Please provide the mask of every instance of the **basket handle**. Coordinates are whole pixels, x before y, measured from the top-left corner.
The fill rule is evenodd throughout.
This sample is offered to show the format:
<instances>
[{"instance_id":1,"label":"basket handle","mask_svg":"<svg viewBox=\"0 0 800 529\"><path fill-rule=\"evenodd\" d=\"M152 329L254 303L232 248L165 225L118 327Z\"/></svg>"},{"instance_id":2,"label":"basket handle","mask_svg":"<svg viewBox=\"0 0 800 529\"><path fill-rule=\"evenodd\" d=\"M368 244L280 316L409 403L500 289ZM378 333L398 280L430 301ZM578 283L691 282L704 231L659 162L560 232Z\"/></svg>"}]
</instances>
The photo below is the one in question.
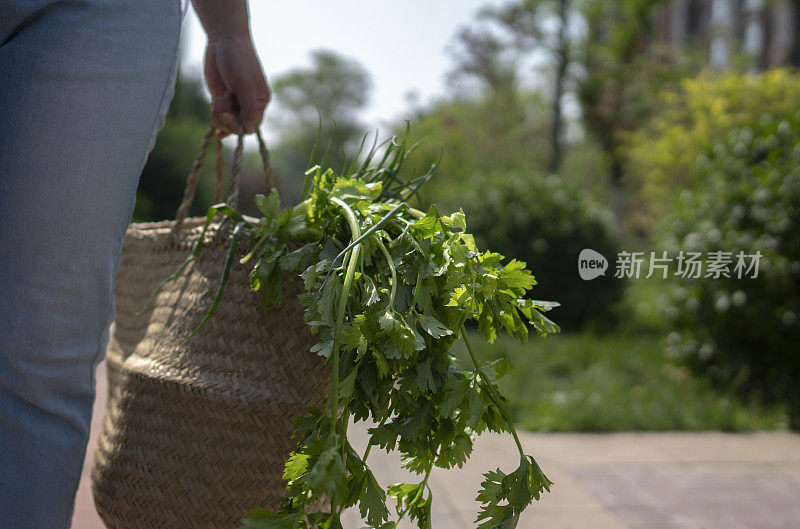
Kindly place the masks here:
<instances>
[{"instance_id":1,"label":"basket handle","mask_svg":"<svg viewBox=\"0 0 800 529\"><path fill-rule=\"evenodd\" d=\"M171 233L172 237L176 238L188 214L190 207L194 201L199 180L203 168L203 164L211 144L212 138L216 138L215 145L215 184L214 197L215 203L223 202L224 192L224 159L221 139L216 135L214 127L210 127L205 134L198 153L188 177L182 200L176 213L175 220ZM239 179L241 171L244 147L244 133L240 132L237 136L237 142L234 152L231 176L226 203L233 208L237 208L239 193ZM267 189L268 195L274 186L274 182L270 162L270 154L259 129L256 132L263 169L263 174Z\"/></svg>"}]
</instances>

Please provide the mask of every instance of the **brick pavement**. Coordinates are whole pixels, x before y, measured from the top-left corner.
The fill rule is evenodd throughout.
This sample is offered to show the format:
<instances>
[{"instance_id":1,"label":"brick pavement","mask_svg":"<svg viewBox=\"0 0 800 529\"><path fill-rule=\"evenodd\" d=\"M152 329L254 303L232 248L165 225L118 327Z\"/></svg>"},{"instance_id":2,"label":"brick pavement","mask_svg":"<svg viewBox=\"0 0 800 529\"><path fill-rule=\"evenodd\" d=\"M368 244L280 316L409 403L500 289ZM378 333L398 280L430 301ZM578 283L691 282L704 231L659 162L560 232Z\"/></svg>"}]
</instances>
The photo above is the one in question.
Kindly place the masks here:
<instances>
[{"instance_id":1,"label":"brick pavement","mask_svg":"<svg viewBox=\"0 0 800 529\"><path fill-rule=\"evenodd\" d=\"M518 528L577 529L800 529L800 435L781 432L748 434L696 433L550 434L522 433L521 439L528 452L534 454L547 474L555 483L551 493L524 513ZM509 470L514 468L516 460L513 441L497 436L483 436L477 440L475 452L469 463L459 470L433 472L431 482L434 498L433 527L437 529L472 528L477 508L474 500L484 471L499 467ZM94 510L88 483L88 461L78 493L72 529L104 529ZM376 451L370 457L370 464L383 484L405 480L397 454L383 455ZM104 406L105 388L105 371L102 363L98 372L98 395L87 462L91 455ZM347 529L361 527L357 513L348 512L343 520ZM364 446L364 435L358 435L355 444Z\"/></svg>"}]
</instances>

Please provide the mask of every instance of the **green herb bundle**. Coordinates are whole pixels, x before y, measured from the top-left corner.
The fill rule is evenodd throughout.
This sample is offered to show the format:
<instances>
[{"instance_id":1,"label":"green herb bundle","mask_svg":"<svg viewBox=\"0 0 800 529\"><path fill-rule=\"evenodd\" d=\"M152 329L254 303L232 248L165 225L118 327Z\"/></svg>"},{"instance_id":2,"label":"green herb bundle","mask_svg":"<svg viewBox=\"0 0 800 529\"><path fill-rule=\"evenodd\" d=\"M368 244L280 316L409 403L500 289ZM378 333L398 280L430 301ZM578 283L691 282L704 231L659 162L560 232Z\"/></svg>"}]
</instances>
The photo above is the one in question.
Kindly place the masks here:
<instances>
[{"instance_id":1,"label":"green herb bundle","mask_svg":"<svg viewBox=\"0 0 800 529\"><path fill-rule=\"evenodd\" d=\"M402 166L412 149L394 140L384 146L381 160L372 163L378 150L375 145L357 168L355 162L338 174L315 166L308 173L302 203L282 210L276 190L255 200L263 216L253 223L222 203L210 209L206 229L218 212L237 220L220 294L243 231L248 230L254 249L240 261L253 263L250 281L267 311L282 302L281 282L301 277L306 289L299 299L306 308L306 322L319 340L312 350L326 358L333 372L327 409L309 409L296 428L297 447L286 462L287 496L278 513L255 508L242 523L249 529L341 528L341 510L356 505L369 528L393 529L406 515L422 528L429 527L432 497L428 481L433 467L461 467L473 451L473 437L486 430L511 433L519 451L519 467L508 475L499 469L487 472L477 499L482 505L476 522L481 529L515 527L521 511L552 485L533 458L524 453L506 404L495 382L512 367L505 356L483 365L476 359L464 324L476 321L478 333L491 343L503 330L525 342L530 324L542 337L560 329L542 314L558 304L526 299L527 291L537 283L525 264L476 247L462 211L445 217L432 208L424 213L409 207L408 200L430 176L430 172L408 181L401 179ZM367 464L369 453L373 447L401 451L404 466L420 476L419 482L381 487ZM371 420L366 452L358 454L347 439L349 421ZM457 340L465 340L472 367L464 370L450 350ZM391 498L396 505L394 516L390 512Z\"/></svg>"}]
</instances>

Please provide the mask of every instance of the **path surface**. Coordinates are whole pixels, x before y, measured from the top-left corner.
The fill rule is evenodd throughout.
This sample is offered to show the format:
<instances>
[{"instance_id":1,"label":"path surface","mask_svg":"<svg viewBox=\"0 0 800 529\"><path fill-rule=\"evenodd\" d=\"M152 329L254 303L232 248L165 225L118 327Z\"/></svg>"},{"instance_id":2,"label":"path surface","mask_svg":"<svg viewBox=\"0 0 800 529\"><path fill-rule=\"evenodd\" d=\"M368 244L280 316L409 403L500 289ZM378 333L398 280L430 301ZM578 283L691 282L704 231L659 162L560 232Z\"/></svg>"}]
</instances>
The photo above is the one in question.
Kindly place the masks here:
<instances>
[{"instance_id":1,"label":"path surface","mask_svg":"<svg viewBox=\"0 0 800 529\"><path fill-rule=\"evenodd\" d=\"M551 492L524 513L518 528L570 529L800 529L800 435L785 433L732 434L712 433L674 433L628 434L598 435L576 434L523 434L521 438L526 450L536 456L542 467L555 484ZM473 457L463 469L433 473L431 480L434 497L433 529L464 529L472 527L477 510L474 500L484 471L499 467L512 471L516 464L513 441L496 436L484 436L478 439ZM105 404L105 367L102 363L98 371L98 392L91 440L72 525L72 529L105 529L94 510L88 480L90 460ZM369 463L384 484L408 479L399 466L397 455L381 456L374 451ZM346 529L361 527L357 515L349 512L344 524Z\"/></svg>"}]
</instances>

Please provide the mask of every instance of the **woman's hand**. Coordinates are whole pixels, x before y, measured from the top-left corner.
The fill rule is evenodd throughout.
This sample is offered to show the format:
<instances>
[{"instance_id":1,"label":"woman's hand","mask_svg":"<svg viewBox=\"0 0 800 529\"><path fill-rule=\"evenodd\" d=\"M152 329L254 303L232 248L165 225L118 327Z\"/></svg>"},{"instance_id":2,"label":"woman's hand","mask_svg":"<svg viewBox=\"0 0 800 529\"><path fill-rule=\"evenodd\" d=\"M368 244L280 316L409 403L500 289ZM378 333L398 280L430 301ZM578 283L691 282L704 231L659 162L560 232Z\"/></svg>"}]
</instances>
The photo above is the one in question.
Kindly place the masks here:
<instances>
[{"instance_id":1,"label":"woman's hand","mask_svg":"<svg viewBox=\"0 0 800 529\"><path fill-rule=\"evenodd\" d=\"M246 0L193 0L194 7L208 36L208 42L205 55L205 80L212 97L211 110L211 122L221 136L239 132L240 126L248 133L255 132L262 120L264 111L270 99L270 91L253 45L249 29Z\"/></svg>"}]
</instances>

